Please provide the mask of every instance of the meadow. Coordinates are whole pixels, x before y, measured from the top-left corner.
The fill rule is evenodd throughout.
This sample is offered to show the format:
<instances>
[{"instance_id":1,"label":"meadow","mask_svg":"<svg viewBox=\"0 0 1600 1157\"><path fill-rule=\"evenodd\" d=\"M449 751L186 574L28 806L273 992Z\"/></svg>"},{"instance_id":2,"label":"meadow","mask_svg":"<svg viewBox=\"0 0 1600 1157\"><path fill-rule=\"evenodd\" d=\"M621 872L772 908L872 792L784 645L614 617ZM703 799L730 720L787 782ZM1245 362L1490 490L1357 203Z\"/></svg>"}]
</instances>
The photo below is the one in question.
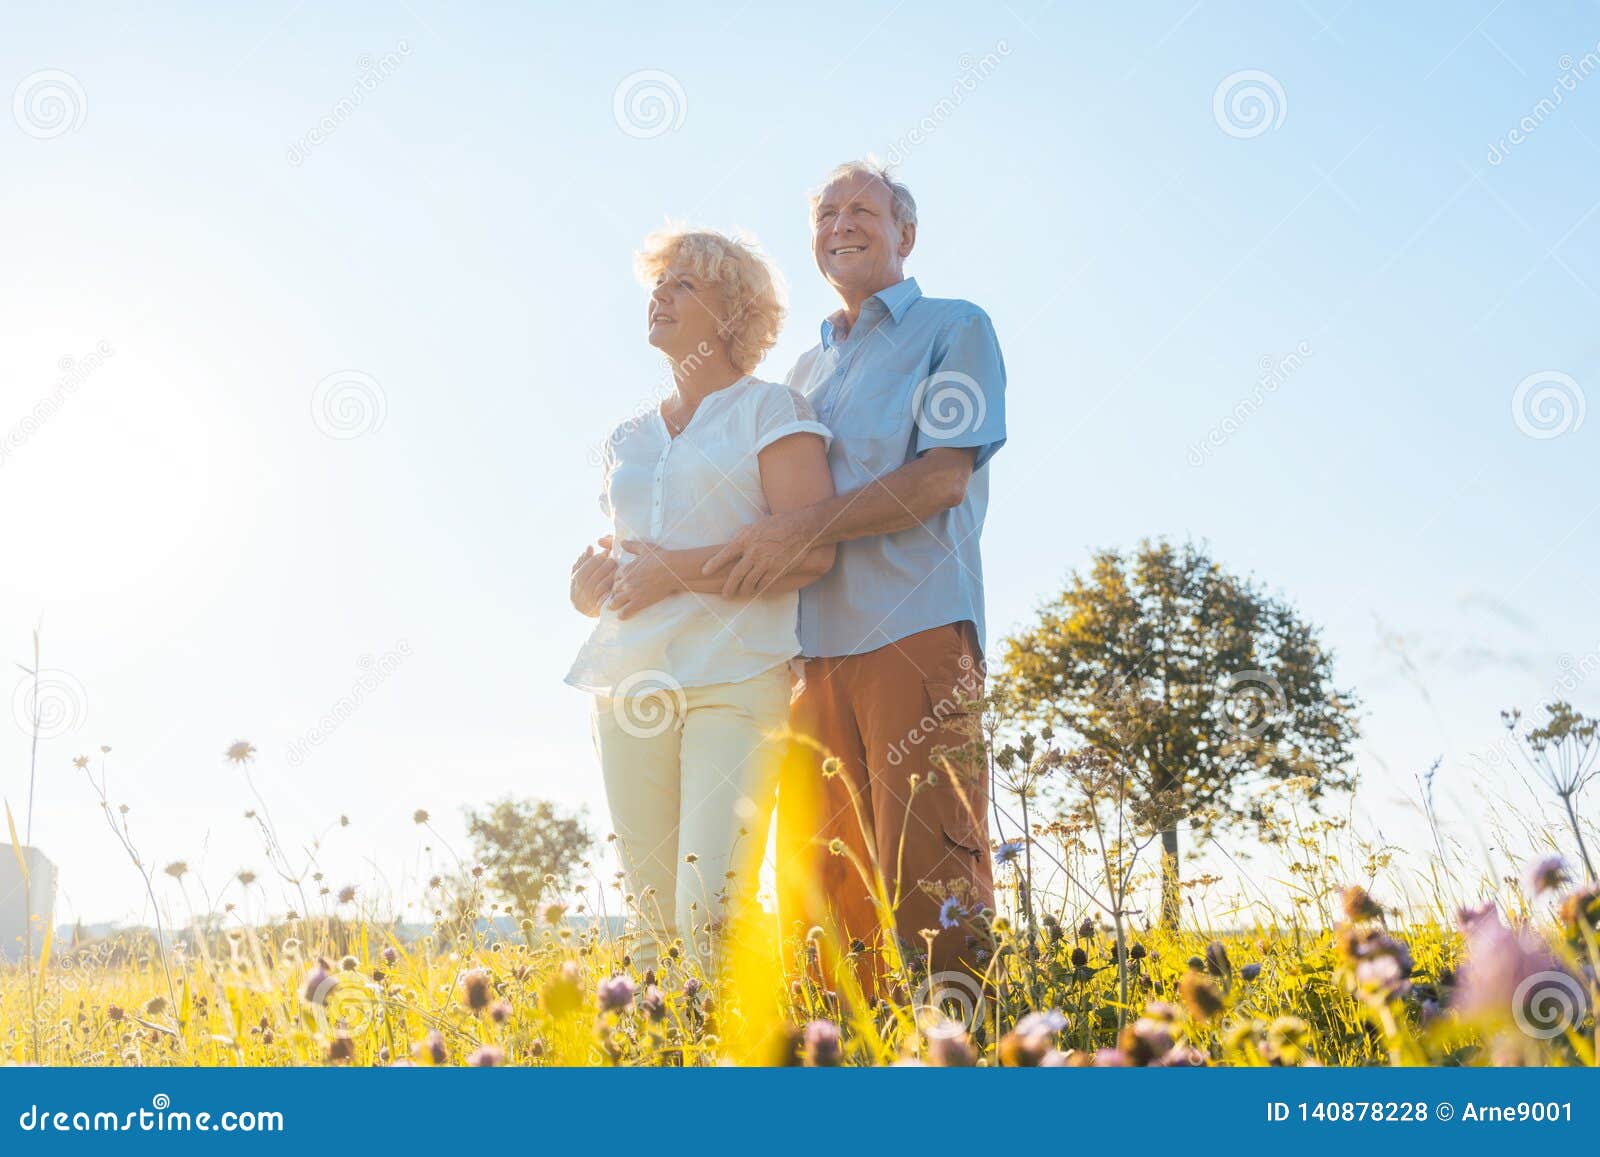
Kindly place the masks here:
<instances>
[{"instance_id":1,"label":"meadow","mask_svg":"<svg viewBox=\"0 0 1600 1157\"><path fill-rule=\"evenodd\" d=\"M1120 806L1100 806L1118 778L1105 761L1049 753L998 777L1045 819L995 848L999 910L971 914L983 974L927 974L913 950L894 955L890 991L877 998L829 988L816 961L824 949L865 951L864 945L824 945L822 929L782 931L766 913L724 926L703 968L682 941L644 946L621 934L591 904L639 904L612 879L516 912L486 891L482 865L462 864L462 889L430 883L431 930L406 939L392 913L369 911L357 889L329 886L314 861L277 878L290 909L280 919L247 921L236 903L191 903L186 863L152 866L134 845L122 806L99 802L161 922L92 941L56 938L41 927L27 959L0 972L0 1052L6 1063L70 1066L539 1065L705 1066L709 1065L1184 1066L1595 1065L1599 892L1549 849L1555 828L1523 820L1530 845L1547 844L1521 874L1466 880L1443 838L1427 872L1399 868L1393 850L1365 843L1347 821L1308 809L1310 782L1291 780L1262 790L1268 844L1279 847L1290 899L1277 905L1209 875L1182 880L1184 925L1165 929L1140 906L1158 871ZM271 864L289 867L265 808L247 815ZM233 893L265 892L265 882L246 872ZM254 749L235 743L228 756L247 771ZM98 782L87 757L77 763L93 791Z\"/></svg>"}]
</instances>

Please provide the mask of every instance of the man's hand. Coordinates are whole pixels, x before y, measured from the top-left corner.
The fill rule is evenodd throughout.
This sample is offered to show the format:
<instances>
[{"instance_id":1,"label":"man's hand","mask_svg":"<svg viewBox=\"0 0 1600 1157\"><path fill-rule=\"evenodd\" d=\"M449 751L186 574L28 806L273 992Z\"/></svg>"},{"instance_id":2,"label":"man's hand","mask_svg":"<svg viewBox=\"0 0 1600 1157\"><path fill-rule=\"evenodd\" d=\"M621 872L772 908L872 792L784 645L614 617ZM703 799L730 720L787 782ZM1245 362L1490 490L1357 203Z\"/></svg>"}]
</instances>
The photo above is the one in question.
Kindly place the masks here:
<instances>
[{"instance_id":1,"label":"man's hand","mask_svg":"<svg viewBox=\"0 0 1600 1157\"><path fill-rule=\"evenodd\" d=\"M770 515L742 528L735 537L705 563L702 573L708 577L730 566L721 594L725 597L749 597L762 593L804 558L817 543L818 532L806 507L795 511Z\"/></svg>"},{"instance_id":2,"label":"man's hand","mask_svg":"<svg viewBox=\"0 0 1600 1157\"><path fill-rule=\"evenodd\" d=\"M621 543L622 550L632 556L615 573L610 605L620 619L625 620L656 604L666 597L683 589L677 578L663 560L657 548L649 543L628 540Z\"/></svg>"},{"instance_id":3,"label":"man's hand","mask_svg":"<svg viewBox=\"0 0 1600 1157\"><path fill-rule=\"evenodd\" d=\"M611 594L618 563L610 556L611 536L605 536L598 540L599 550L594 546L587 547L574 563L571 572L569 596L573 606L581 613L589 617L598 617L607 597Z\"/></svg>"}]
</instances>

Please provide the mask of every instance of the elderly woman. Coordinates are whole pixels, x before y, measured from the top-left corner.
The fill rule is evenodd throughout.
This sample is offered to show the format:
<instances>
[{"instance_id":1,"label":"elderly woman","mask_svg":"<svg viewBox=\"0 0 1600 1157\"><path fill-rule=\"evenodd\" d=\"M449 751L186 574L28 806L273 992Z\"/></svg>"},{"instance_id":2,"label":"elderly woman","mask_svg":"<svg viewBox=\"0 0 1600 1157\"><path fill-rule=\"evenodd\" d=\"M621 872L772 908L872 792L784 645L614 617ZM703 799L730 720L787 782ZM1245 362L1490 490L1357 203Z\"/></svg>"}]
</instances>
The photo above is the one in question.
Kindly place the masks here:
<instances>
[{"instance_id":1,"label":"elderly woman","mask_svg":"<svg viewBox=\"0 0 1600 1157\"><path fill-rule=\"evenodd\" d=\"M639 942L634 955L653 962L661 942L686 935L692 954L704 960L713 933L731 907L752 895L765 843L791 689L790 660L799 655L796 591L824 575L833 564L833 547L812 548L786 576L750 597L723 597L724 577L702 577L702 566L747 523L832 497L826 452L829 435L800 394L752 374L777 337L784 310L772 271L751 245L713 232L670 230L649 236L635 266L648 287L647 340L669 361L675 388L659 406L618 426L606 441L600 502L612 534L584 552L572 570L572 602L597 621L566 679L594 696L593 729Z\"/></svg>"}]
</instances>

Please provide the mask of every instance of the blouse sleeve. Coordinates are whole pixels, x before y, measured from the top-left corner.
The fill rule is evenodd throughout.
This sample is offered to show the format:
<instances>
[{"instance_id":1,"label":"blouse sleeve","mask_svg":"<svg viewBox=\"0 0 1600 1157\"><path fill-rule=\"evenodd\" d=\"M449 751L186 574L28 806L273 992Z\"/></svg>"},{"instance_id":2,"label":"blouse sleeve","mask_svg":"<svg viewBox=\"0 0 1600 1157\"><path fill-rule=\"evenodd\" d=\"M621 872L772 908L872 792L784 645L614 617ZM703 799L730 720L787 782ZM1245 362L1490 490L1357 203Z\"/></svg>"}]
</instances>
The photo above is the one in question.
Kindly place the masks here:
<instances>
[{"instance_id":1,"label":"blouse sleeve","mask_svg":"<svg viewBox=\"0 0 1600 1157\"><path fill-rule=\"evenodd\" d=\"M825 448L831 441L831 431L818 420L812 407L805 397L789 387L774 384L760 396L757 409L755 453L792 434L810 433L822 437Z\"/></svg>"}]
</instances>

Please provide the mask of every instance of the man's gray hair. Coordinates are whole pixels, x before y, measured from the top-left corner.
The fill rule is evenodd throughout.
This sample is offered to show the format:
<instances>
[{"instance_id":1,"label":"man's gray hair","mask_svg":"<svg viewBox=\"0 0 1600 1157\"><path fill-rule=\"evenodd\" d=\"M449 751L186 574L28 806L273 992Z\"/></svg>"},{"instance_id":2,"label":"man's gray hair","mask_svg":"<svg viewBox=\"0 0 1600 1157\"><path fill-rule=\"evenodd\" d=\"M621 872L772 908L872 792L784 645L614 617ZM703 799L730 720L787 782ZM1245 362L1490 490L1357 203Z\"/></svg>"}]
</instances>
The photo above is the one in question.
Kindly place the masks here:
<instances>
[{"instance_id":1,"label":"man's gray hair","mask_svg":"<svg viewBox=\"0 0 1600 1157\"><path fill-rule=\"evenodd\" d=\"M864 176L881 180L892 194L892 216L895 223L917 225L917 205L911 192L905 184L894 179L890 168L871 157L850 161L840 165L831 171L821 187L810 196L810 206L814 216L822 191L835 182L845 177Z\"/></svg>"}]
</instances>

